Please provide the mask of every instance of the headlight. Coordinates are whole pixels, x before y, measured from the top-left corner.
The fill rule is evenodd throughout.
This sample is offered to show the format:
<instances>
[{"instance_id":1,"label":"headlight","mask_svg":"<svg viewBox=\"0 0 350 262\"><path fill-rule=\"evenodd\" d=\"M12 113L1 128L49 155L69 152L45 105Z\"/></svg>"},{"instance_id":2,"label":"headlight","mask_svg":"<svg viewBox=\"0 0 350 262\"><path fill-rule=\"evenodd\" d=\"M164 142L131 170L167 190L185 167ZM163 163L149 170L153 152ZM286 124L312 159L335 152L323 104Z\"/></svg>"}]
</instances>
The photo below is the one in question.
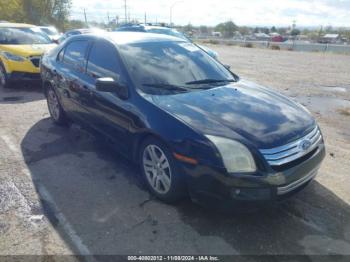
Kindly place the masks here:
<instances>
[{"instance_id":1,"label":"headlight","mask_svg":"<svg viewBox=\"0 0 350 262\"><path fill-rule=\"evenodd\" d=\"M21 56L15 55L11 53L7 52L2 52L2 55L4 55L6 59L13 61L20 62L25 61L25 58Z\"/></svg>"},{"instance_id":2,"label":"headlight","mask_svg":"<svg viewBox=\"0 0 350 262\"><path fill-rule=\"evenodd\" d=\"M254 172L256 171L256 167L254 159L247 147L240 143L236 141L221 137L207 135L206 137L215 145L219 152L226 168L228 173L241 173Z\"/></svg>"}]
</instances>

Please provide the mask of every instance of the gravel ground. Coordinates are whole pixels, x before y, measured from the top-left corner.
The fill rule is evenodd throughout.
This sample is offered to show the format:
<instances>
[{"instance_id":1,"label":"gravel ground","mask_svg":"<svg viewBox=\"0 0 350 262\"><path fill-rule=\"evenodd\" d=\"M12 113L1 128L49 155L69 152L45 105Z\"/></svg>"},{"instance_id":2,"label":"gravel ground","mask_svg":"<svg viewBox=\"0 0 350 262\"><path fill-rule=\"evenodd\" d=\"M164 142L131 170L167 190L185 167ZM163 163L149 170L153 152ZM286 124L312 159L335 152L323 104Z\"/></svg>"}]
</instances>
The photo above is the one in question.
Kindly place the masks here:
<instances>
[{"instance_id":1,"label":"gravel ground","mask_svg":"<svg viewBox=\"0 0 350 262\"><path fill-rule=\"evenodd\" d=\"M45 254L223 254L350 254L350 123L350 56L327 54L264 50L214 45L209 47L218 51L221 60L242 77L270 87L304 104L318 119L327 144L327 156L316 179L294 198L277 207L265 209L253 214L221 214L199 207L187 200L172 206L161 203L150 196L140 178L138 169L85 131L74 125L68 129L55 126L50 121L45 101L38 86L20 86L0 92L0 255Z\"/></svg>"}]
</instances>

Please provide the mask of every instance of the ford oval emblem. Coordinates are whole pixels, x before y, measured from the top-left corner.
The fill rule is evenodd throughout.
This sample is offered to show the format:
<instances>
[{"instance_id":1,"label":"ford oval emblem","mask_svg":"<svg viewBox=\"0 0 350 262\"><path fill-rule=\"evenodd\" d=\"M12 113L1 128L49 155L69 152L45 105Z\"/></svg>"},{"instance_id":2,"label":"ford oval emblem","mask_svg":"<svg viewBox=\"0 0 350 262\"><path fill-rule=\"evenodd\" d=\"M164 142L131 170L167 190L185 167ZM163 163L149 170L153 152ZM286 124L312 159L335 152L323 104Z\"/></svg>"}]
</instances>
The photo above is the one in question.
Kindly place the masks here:
<instances>
[{"instance_id":1,"label":"ford oval emblem","mask_svg":"<svg viewBox=\"0 0 350 262\"><path fill-rule=\"evenodd\" d=\"M308 150L309 149L311 145L311 141L307 139L305 140L303 140L300 144L300 148L304 151Z\"/></svg>"}]
</instances>

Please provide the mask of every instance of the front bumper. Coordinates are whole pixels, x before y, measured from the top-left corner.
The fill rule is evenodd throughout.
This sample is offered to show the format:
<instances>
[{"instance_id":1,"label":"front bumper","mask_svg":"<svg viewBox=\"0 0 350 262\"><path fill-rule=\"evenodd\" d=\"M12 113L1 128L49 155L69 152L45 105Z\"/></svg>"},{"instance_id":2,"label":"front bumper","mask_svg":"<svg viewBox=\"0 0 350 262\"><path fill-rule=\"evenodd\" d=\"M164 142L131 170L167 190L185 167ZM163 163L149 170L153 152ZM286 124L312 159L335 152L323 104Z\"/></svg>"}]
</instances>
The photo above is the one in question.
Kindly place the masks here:
<instances>
[{"instance_id":1,"label":"front bumper","mask_svg":"<svg viewBox=\"0 0 350 262\"><path fill-rule=\"evenodd\" d=\"M14 61L3 58L2 59L4 65L7 73L10 74L14 72L32 73L36 74L40 73L40 61L41 57L39 56L31 56L22 61Z\"/></svg>"},{"instance_id":2,"label":"front bumper","mask_svg":"<svg viewBox=\"0 0 350 262\"><path fill-rule=\"evenodd\" d=\"M8 76L8 80L12 82L23 81L40 81L41 79L40 73L36 73L18 72L15 71L6 75Z\"/></svg>"},{"instance_id":3,"label":"front bumper","mask_svg":"<svg viewBox=\"0 0 350 262\"><path fill-rule=\"evenodd\" d=\"M221 170L201 165L195 167L185 166L183 168L187 179L190 195L193 201L206 206L212 206L221 209L240 207L245 208L260 206L275 202L278 202L291 196L306 186L316 175L321 163L325 156L325 147L323 143L320 143L316 151L304 161L281 171L269 171L269 173L260 175L230 175Z\"/></svg>"}]
</instances>

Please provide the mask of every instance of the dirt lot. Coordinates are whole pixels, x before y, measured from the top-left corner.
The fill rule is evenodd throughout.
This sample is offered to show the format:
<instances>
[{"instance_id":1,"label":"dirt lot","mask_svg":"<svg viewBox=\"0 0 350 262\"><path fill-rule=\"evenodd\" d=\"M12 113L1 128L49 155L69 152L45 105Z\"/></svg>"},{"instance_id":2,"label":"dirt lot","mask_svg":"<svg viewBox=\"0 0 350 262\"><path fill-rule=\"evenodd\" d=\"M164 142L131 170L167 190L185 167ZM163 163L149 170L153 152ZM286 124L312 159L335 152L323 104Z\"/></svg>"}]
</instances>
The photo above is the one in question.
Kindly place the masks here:
<instances>
[{"instance_id":1,"label":"dirt lot","mask_svg":"<svg viewBox=\"0 0 350 262\"><path fill-rule=\"evenodd\" d=\"M0 255L17 254L208 254L350 254L350 63L350 56L316 53L303 53L254 49L215 45L210 47L218 51L220 59L243 78L261 83L292 97L306 106L318 120L327 143L327 157L316 180L297 196L281 205L251 214L219 214L202 208L185 200L173 206L166 205L152 198L146 190L139 176L138 169L85 131L74 125L68 129L57 127L50 121L45 101L38 86L21 86L8 90L0 90Z\"/></svg>"}]
</instances>

